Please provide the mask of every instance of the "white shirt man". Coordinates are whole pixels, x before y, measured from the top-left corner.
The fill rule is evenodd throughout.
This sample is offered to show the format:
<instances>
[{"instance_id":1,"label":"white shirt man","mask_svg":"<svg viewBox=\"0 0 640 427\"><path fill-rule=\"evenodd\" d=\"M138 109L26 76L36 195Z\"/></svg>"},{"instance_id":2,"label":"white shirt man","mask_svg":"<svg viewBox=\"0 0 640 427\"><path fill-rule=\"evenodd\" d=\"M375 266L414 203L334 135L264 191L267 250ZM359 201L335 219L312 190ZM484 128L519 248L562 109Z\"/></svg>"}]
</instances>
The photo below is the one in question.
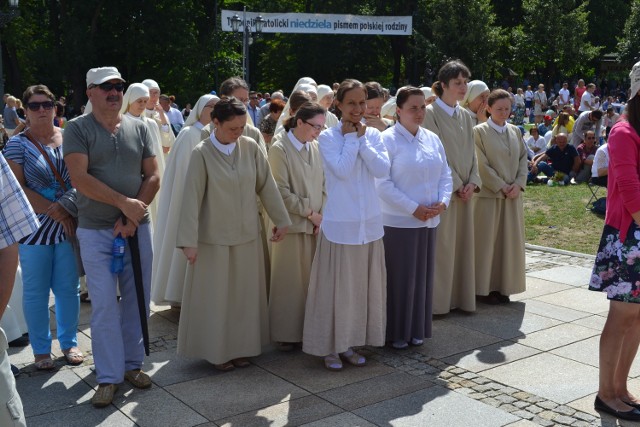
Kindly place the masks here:
<instances>
[{"instance_id":1,"label":"white shirt man","mask_svg":"<svg viewBox=\"0 0 640 427\"><path fill-rule=\"evenodd\" d=\"M565 105L569 104L570 102L570 93L568 89L568 83L565 82L559 92L558 106L561 108Z\"/></svg>"}]
</instances>

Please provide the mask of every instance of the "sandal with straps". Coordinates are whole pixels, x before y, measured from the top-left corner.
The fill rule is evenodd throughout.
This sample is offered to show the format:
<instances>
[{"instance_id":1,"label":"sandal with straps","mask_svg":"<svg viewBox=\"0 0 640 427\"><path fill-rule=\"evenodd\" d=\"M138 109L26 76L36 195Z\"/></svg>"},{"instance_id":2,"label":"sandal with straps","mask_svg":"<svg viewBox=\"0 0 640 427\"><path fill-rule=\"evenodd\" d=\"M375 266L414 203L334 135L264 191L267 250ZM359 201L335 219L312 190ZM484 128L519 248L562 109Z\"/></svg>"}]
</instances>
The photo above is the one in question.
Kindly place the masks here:
<instances>
[{"instance_id":1,"label":"sandal with straps","mask_svg":"<svg viewBox=\"0 0 640 427\"><path fill-rule=\"evenodd\" d=\"M55 364L53 360L51 359L50 355L37 355L34 364L37 370L45 370L45 371L54 369L55 368Z\"/></svg>"},{"instance_id":2,"label":"sandal with straps","mask_svg":"<svg viewBox=\"0 0 640 427\"><path fill-rule=\"evenodd\" d=\"M353 349L349 349L349 350L345 352L340 354L340 357L352 365L357 367L361 367L366 365L366 358L355 351Z\"/></svg>"},{"instance_id":3,"label":"sandal with straps","mask_svg":"<svg viewBox=\"0 0 640 427\"><path fill-rule=\"evenodd\" d=\"M73 347L67 350L63 350L63 354L65 359L68 364L74 366L81 365L84 361L84 356L77 347Z\"/></svg>"},{"instance_id":4,"label":"sandal with straps","mask_svg":"<svg viewBox=\"0 0 640 427\"><path fill-rule=\"evenodd\" d=\"M335 354L330 354L324 357L324 362L325 368L331 371L339 371L343 369L343 365L341 360L339 356Z\"/></svg>"}]
</instances>

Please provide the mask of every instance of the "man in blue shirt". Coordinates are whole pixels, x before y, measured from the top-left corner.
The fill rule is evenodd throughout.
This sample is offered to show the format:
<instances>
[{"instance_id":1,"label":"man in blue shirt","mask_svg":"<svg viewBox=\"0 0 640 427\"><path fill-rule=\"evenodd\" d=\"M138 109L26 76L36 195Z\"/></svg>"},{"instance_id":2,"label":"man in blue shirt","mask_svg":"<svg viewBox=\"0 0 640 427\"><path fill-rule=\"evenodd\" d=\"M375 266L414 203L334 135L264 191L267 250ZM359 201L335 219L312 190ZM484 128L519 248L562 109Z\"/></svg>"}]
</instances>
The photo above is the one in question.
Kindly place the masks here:
<instances>
[{"instance_id":1,"label":"man in blue shirt","mask_svg":"<svg viewBox=\"0 0 640 427\"><path fill-rule=\"evenodd\" d=\"M528 181L532 180L541 172L550 177L554 176L556 172L561 172L564 174L563 181L565 185L570 183L572 178L574 178L580 169L580 158L576 148L568 144L568 139L567 135L563 133L558 133L555 140L556 144L547 150L545 153L534 158L529 176ZM549 159L551 164L548 163Z\"/></svg>"}]
</instances>

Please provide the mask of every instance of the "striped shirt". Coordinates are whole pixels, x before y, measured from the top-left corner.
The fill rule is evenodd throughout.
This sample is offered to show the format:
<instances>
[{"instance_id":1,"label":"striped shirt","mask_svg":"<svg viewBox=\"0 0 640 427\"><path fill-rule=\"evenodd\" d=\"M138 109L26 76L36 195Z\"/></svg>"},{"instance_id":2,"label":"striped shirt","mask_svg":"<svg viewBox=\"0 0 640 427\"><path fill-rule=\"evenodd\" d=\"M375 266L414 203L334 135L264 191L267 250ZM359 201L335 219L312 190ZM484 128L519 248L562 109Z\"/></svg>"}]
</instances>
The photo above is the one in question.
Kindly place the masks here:
<instances>
[{"instance_id":1,"label":"striped shirt","mask_svg":"<svg viewBox=\"0 0 640 427\"><path fill-rule=\"evenodd\" d=\"M51 202L57 201L64 193L48 163L40 152L29 139L19 133L11 138L4 149L6 159L11 160L22 167L27 187ZM36 232L21 240L20 243L30 245L49 245L63 242L66 238L62 224L58 223L45 214L37 214L41 226ZM63 157L62 146L53 148L42 145L43 150L47 153L69 189L71 188L70 178Z\"/></svg>"},{"instance_id":2,"label":"striped shirt","mask_svg":"<svg viewBox=\"0 0 640 427\"><path fill-rule=\"evenodd\" d=\"M40 225L37 218L20 185L7 163L4 157L0 153L0 249L3 249L19 241L23 238L29 235L38 229Z\"/></svg>"}]
</instances>

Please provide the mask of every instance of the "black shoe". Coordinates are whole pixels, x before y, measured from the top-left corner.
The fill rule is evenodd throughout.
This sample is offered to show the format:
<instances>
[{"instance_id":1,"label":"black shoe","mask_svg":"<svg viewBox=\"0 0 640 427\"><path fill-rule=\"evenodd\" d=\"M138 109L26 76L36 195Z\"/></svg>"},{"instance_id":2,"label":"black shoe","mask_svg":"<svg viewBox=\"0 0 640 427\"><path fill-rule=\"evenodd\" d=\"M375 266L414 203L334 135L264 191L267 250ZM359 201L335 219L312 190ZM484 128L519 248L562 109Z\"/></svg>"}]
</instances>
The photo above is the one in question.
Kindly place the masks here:
<instances>
[{"instance_id":1,"label":"black shoe","mask_svg":"<svg viewBox=\"0 0 640 427\"><path fill-rule=\"evenodd\" d=\"M635 421L640 421L640 411L634 407L631 411L619 411L614 409L610 407L599 398L599 396L596 396L594 404L594 408L595 410L607 413L617 418L626 420Z\"/></svg>"},{"instance_id":2,"label":"black shoe","mask_svg":"<svg viewBox=\"0 0 640 427\"><path fill-rule=\"evenodd\" d=\"M15 366L15 365L12 364L10 365L12 373L14 377L18 377L19 376L21 372L20 369Z\"/></svg>"},{"instance_id":3,"label":"black shoe","mask_svg":"<svg viewBox=\"0 0 640 427\"><path fill-rule=\"evenodd\" d=\"M29 346L30 342L28 334L27 332L20 337L8 343L9 347L24 347Z\"/></svg>"},{"instance_id":4,"label":"black shoe","mask_svg":"<svg viewBox=\"0 0 640 427\"><path fill-rule=\"evenodd\" d=\"M638 403L628 402L623 400L623 403L627 404L629 406L636 408L636 409L640 409L640 403Z\"/></svg>"}]
</instances>

